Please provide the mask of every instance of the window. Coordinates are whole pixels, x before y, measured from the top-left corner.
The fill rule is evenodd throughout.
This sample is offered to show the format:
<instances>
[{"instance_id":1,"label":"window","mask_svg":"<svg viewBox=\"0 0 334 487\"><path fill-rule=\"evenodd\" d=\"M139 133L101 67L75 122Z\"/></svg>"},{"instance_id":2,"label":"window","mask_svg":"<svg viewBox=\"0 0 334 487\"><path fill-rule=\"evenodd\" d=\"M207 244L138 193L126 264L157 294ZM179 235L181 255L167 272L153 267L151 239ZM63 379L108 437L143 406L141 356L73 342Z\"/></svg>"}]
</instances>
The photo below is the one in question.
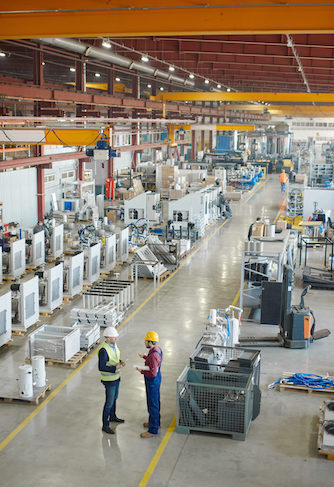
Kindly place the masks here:
<instances>
[{"instance_id":1,"label":"window","mask_svg":"<svg viewBox=\"0 0 334 487\"><path fill-rule=\"evenodd\" d=\"M45 175L44 180L45 184L47 184L54 183L56 179L56 177L54 173L52 174Z\"/></svg>"},{"instance_id":2,"label":"window","mask_svg":"<svg viewBox=\"0 0 334 487\"><path fill-rule=\"evenodd\" d=\"M75 175L74 170L70 170L72 171L66 171L62 172L62 173L61 177L62 181L67 179L71 179L74 178Z\"/></svg>"}]
</instances>

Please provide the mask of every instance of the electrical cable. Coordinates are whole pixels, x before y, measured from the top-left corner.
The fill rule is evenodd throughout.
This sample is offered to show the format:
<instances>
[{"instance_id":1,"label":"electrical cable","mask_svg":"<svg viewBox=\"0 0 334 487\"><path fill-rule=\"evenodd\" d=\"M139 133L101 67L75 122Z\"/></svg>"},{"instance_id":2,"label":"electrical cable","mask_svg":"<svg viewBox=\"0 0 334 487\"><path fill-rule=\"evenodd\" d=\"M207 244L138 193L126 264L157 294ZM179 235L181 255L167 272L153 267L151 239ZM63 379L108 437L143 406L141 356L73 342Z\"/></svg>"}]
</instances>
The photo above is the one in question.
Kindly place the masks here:
<instances>
[{"instance_id":1,"label":"electrical cable","mask_svg":"<svg viewBox=\"0 0 334 487\"><path fill-rule=\"evenodd\" d=\"M314 374L295 373L294 375L287 377L282 378L271 384L267 387L270 389L274 388L277 384L286 384L303 386L313 390L324 390L330 388L334 388L334 380Z\"/></svg>"}]
</instances>

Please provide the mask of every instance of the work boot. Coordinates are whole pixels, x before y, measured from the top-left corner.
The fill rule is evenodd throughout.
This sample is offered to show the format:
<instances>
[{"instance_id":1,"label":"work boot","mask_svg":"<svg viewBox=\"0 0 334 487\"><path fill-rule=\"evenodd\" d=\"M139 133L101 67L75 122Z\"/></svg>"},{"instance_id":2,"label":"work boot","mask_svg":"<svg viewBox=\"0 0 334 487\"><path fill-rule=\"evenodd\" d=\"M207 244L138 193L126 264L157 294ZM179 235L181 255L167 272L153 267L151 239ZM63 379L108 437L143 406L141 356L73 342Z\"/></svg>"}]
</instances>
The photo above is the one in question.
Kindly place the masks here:
<instances>
[{"instance_id":1,"label":"work boot","mask_svg":"<svg viewBox=\"0 0 334 487\"><path fill-rule=\"evenodd\" d=\"M109 419L110 422L123 423L126 421L123 419L121 419L117 417L113 417Z\"/></svg>"},{"instance_id":2,"label":"work boot","mask_svg":"<svg viewBox=\"0 0 334 487\"><path fill-rule=\"evenodd\" d=\"M146 431L140 434L141 439L142 438L150 438L156 436L156 435L151 433L147 431Z\"/></svg>"},{"instance_id":3,"label":"work boot","mask_svg":"<svg viewBox=\"0 0 334 487\"><path fill-rule=\"evenodd\" d=\"M107 427L103 426L102 429L102 431L107 433L110 434L115 434L114 430L112 430L108 425Z\"/></svg>"}]
</instances>

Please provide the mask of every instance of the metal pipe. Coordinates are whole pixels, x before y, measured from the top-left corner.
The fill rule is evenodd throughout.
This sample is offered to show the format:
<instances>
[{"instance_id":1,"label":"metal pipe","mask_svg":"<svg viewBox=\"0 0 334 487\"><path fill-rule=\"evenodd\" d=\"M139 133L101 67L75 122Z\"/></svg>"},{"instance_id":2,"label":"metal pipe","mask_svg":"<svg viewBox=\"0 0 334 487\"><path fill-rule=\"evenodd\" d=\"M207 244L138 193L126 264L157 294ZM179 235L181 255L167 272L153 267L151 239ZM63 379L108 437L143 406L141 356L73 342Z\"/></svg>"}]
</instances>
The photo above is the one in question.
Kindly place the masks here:
<instances>
[{"instance_id":1,"label":"metal pipe","mask_svg":"<svg viewBox=\"0 0 334 487\"><path fill-rule=\"evenodd\" d=\"M49 45L96 59L127 68L136 70L152 76L170 81L174 81L189 86L195 86L195 82L160 70L143 63L138 62L112 52L107 52L105 49L88 45L79 41L63 38L40 38L35 40L40 43Z\"/></svg>"}]
</instances>

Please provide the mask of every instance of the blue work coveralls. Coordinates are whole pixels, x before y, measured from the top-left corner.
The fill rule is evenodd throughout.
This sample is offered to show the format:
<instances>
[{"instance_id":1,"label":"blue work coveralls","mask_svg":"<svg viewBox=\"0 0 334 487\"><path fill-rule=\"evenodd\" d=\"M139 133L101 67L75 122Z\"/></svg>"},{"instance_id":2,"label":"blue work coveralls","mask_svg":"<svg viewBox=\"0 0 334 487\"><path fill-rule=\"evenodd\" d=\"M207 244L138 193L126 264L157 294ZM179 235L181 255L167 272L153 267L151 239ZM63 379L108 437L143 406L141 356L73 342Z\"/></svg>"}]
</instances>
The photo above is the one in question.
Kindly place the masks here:
<instances>
[{"instance_id":1,"label":"blue work coveralls","mask_svg":"<svg viewBox=\"0 0 334 487\"><path fill-rule=\"evenodd\" d=\"M150 377L144 376L145 380L146 395L147 401L147 407L149 415L148 432L153 434L157 434L160 424L160 393L161 377L161 373L160 369L163 356L161 348L160 351L156 350L150 351L147 356L147 357L152 353L158 353L161 359L157 375L154 377Z\"/></svg>"}]
</instances>

